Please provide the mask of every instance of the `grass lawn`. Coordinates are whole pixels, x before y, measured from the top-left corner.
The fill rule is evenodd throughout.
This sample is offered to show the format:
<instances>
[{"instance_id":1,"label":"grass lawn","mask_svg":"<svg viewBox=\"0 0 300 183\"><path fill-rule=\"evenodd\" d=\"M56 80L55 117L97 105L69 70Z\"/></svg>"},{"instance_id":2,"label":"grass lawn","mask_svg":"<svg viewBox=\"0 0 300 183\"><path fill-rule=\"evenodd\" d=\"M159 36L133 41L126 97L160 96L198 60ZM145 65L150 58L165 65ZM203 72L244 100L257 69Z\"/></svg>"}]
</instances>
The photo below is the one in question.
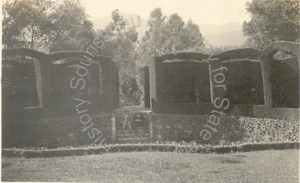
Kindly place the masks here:
<instances>
[{"instance_id":1,"label":"grass lawn","mask_svg":"<svg viewBox=\"0 0 300 183\"><path fill-rule=\"evenodd\" d=\"M220 154L198 154L183 155L167 152L134 152L125 154L121 156L117 153L112 153L104 155L93 155L66 157L40 158L24 159L26 158L2 158L2 181L54 181L117 182L153 182L157 183L162 182L239 182L255 182L286 183L299 182L299 150L269 150L267 151L259 151L242 153ZM171 162L170 155L171 155L173 162ZM178 155L177 162L175 156Z\"/></svg>"}]
</instances>

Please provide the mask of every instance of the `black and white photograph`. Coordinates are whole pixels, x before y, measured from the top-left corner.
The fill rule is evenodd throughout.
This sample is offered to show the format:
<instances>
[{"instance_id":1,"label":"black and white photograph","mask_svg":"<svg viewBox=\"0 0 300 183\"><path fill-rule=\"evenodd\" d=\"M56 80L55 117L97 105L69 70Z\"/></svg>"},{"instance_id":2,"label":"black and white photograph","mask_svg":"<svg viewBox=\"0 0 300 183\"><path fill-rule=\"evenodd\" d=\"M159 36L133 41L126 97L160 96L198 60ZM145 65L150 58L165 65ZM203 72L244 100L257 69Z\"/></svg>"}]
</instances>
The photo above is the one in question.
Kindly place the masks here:
<instances>
[{"instance_id":1,"label":"black and white photograph","mask_svg":"<svg viewBox=\"0 0 300 183\"><path fill-rule=\"evenodd\" d=\"M18 0L2 0L1 107L1 182L88 182L111 183L269 183L299 183L299 163L300 65L300 0L294 0Z\"/></svg>"}]
</instances>

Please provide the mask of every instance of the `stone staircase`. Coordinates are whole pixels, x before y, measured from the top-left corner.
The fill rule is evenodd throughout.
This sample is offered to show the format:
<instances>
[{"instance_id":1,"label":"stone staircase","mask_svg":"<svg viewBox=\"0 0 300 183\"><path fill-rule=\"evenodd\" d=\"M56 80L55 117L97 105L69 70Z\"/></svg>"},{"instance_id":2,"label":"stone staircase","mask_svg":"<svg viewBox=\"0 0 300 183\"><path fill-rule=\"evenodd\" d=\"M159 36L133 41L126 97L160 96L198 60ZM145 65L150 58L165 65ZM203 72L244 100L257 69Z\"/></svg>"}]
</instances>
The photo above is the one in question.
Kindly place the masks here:
<instances>
[{"instance_id":1,"label":"stone staircase","mask_svg":"<svg viewBox=\"0 0 300 183\"><path fill-rule=\"evenodd\" d=\"M149 132L145 132L143 128L144 127L138 127L137 126L136 131L132 130L127 130L129 129L124 130L120 129L121 130L117 130L117 142L120 143L141 143L148 142L150 141L150 137Z\"/></svg>"},{"instance_id":2,"label":"stone staircase","mask_svg":"<svg viewBox=\"0 0 300 183\"><path fill-rule=\"evenodd\" d=\"M124 131L122 128L121 121L117 121L116 130L116 142L124 144L129 143L141 143L150 142L150 133L148 117L149 112L144 110L146 109L145 108L132 106L130 107L125 107L120 110L121 111L115 111L118 113L122 115L123 115L123 111L128 110L130 111L131 118L132 117L138 114L144 116L145 118L145 123L140 124L131 119L131 125L132 129L130 131L126 125L126 127Z\"/></svg>"}]
</instances>

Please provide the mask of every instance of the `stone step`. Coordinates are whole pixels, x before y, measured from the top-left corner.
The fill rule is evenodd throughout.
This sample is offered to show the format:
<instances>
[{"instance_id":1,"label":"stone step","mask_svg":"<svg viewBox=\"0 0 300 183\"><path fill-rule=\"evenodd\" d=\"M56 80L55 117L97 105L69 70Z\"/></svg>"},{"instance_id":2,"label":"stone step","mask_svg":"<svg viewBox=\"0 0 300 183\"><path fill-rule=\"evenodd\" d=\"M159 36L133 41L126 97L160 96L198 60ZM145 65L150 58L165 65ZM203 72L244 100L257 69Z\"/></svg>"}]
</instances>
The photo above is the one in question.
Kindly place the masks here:
<instances>
[{"instance_id":1,"label":"stone step","mask_svg":"<svg viewBox=\"0 0 300 183\"><path fill-rule=\"evenodd\" d=\"M139 136L139 137L142 136L149 136L149 133L141 132L133 132L131 133L116 133L116 136L119 137L126 137Z\"/></svg>"},{"instance_id":2,"label":"stone step","mask_svg":"<svg viewBox=\"0 0 300 183\"><path fill-rule=\"evenodd\" d=\"M116 133L117 134L122 134L137 133L149 133L149 130L138 129L136 130L131 130L133 131L125 130L126 131L121 130L117 130Z\"/></svg>"},{"instance_id":3,"label":"stone step","mask_svg":"<svg viewBox=\"0 0 300 183\"><path fill-rule=\"evenodd\" d=\"M129 137L131 138L127 137L128 138L122 137L124 138L118 138L117 141L119 143L137 143L142 142L140 143L146 142L150 142L150 138L148 137Z\"/></svg>"},{"instance_id":4,"label":"stone step","mask_svg":"<svg viewBox=\"0 0 300 183\"><path fill-rule=\"evenodd\" d=\"M128 137L133 136L136 134L134 133L117 133L117 137Z\"/></svg>"},{"instance_id":5,"label":"stone step","mask_svg":"<svg viewBox=\"0 0 300 183\"><path fill-rule=\"evenodd\" d=\"M144 127L132 127L132 130L136 129L137 130L144 130ZM117 131L123 131L123 129L121 128L116 128ZM127 127L125 130L126 133L126 131L130 131ZM149 128L148 127L148 129L149 129Z\"/></svg>"},{"instance_id":6,"label":"stone step","mask_svg":"<svg viewBox=\"0 0 300 183\"><path fill-rule=\"evenodd\" d=\"M147 133L129 133L125 134L122 133L118 134L116 136L121 138L124 137L131 137L135 136L140 137L149 136L149 133L145 134Z\"/></svg>"}]
</instances>

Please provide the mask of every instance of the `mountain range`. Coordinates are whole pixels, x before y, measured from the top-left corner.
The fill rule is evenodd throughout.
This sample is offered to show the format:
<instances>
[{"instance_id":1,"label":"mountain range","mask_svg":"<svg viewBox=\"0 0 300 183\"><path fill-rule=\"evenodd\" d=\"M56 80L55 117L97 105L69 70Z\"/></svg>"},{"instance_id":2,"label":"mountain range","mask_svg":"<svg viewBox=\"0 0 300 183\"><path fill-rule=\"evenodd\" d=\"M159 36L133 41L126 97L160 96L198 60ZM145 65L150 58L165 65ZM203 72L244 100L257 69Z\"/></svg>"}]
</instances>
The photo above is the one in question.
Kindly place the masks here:
<instances>
[{"instance_id":1,"label":"mountain range","mask_svg":"<svg viewBox=\"0 0 300 183\"><path fill-rule=\"evenodd\" d=\"M243 34L242 28L242 24L240 23L230 23L221 25L205 24L201 24L199 25L200 31L210 44L214 46L239 46L243 44L245 42L246 38ZM131 26L134 25L136 26L136 30L139 34L139 40L149 28L147 25L147 20L137 15L132 14L120 13L123 17L123 19L127 19ZM94 25L95 29L101 29L108 25L109 25L109 23L113 21L110 15L105 17L93 20L92 21Z\"/></svg>"}]
</instances>

